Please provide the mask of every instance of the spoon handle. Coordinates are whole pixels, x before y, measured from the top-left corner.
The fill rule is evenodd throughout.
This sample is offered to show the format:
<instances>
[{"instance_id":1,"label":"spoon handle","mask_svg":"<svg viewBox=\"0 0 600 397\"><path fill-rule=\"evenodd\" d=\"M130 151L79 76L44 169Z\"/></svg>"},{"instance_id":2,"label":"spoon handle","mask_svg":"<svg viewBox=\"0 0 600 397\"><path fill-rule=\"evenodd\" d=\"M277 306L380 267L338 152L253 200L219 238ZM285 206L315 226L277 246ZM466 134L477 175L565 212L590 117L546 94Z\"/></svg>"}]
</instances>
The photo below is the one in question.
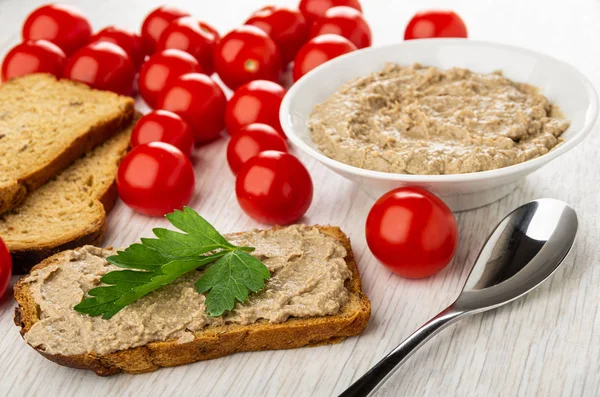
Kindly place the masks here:
<instances>
[{"instance_id":1,"label":"spoon handle","mask_svg":"<svg viewBox=\"0 0 600 397\"><path fill-rule=\"evenodd\" d=\"M437 333L459 319L466 313L462 311L457 310L451 305L426 323L405 340L364 375L343 392L339 397L365 397L376 391L379 386L402 364L421 346Z\"/></svg>"}]
</instances>

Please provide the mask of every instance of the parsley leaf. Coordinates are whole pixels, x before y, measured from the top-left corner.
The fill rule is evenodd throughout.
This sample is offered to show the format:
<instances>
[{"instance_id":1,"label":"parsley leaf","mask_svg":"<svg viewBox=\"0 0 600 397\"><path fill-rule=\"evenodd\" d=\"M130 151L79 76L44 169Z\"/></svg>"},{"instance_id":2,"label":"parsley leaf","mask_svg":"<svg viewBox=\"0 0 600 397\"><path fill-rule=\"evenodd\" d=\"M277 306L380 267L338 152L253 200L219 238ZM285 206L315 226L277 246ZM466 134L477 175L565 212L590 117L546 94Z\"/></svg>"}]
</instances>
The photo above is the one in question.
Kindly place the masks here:
<instances>
[{"instance_id":1,"label":"parsley leaf","mask_svg":"<svg viewBox=\"0 0 600 397\"><path fill-rule=\"evenodd\" d=\"M118 251L116 255L111 256L107 258L108 262L117 266L125 268L131 268L152 271L160 268L161 266L169 261L166 257L159 252L149 248L148 246L136 243L131 245L123 251Z\"/></svg>"},{"instance_id":2,"label":"parsley leaf","mask_svg":"<svg viewBox=\"0 0 600 397\"><path fill-rule=\"evenodd\" d=\"M228 242L222 235L217 232L215 228L211 225L202 217L189 207L185 207L183 211L176 210L172 213L166 215L167 220L175 227L187 233L203 243L207 245L221 246L223 248L235 248L235 246Z\"/></svg>"},{"instance_id":3,"label":"parsley leaf","mask_svg":"<svg viewBox=\"0 0 600 397\"><path fill-rule=\"evenodd\" d=\"M235 250L226 254L208 268L201 278L196 283L197 290L201 293L209 291L206 298L207 313L211 316L220 316L226 311L233 309L236 300L240 302L245 302L248 297L249 291L256 292L264 287L264 281L270 277L269 271L264 264L254 257L243 251L239 250Z\"/></svg>"},{"instance_id":4,"label":"parsley leaf","mask_svg":"<svg viewBox=\"0 0 600 397\"><path fill-rule=\"evenodd\" d=\"M250 291L255 292L264 287L264 280L269 278L270 274L265 265L247 253L255 249L251 247L237 247L229 242L210 224L193 210L185 206L184 211L176 211L165 216L171 223L184 233L159 228L152 230L157 238L143 238L141 243L134 244L112 256L108 257L107 261L119 267L127 269L108 272L99 280L106 285L94 288L87 292L89 296L73 308L77 311L92 316L101 316L105 319L109 319L125 307L146 295L164 286L173 282L184 274L214 262L200 279L197 284L199 292L210 291L207 295L206 304L209 315L222 315L224 311L233 309L236 299L242 302L246 300Z\"/></svg>"},{"instance_id":5,"label":"parsley leaf","mask_svg":"<svg viewBox=\"0 0 600 397\"><path fill-rule=\"evenodd\" d=\"M161 228L154 228L153 232L157 238L155 239L142 238L142 244L152 249L160 252L168 257L184 257L201 255L205 253L219 249L231 250L237 248L226 240L222 235L217 232L215 228L193 210L191 208L185 207L183 212L178 210L165 216L170 223L187 234ZM248 251L254 250L249 247L242 247Z\"/></svg>"}]
</instances>

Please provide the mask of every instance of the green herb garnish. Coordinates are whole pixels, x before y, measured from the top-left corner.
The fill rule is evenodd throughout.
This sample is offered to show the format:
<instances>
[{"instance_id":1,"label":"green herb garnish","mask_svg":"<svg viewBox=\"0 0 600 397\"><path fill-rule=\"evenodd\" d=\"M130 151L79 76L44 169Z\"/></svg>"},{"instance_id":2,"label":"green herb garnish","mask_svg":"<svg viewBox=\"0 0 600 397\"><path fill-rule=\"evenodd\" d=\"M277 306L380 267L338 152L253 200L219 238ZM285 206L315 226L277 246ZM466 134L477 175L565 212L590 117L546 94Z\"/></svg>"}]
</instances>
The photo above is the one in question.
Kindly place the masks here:
<instances>
[{"instance_id":1,"label":"green herb garnish","mask_svg":"<svg viewBox=\"0 0 600 397\"><path fill-rule=\"evenodd\" d=\"M219 316L233 308L236 301L244 302L248 297L250 291L256 292L264 288L264 281L270 277L269 271L265 265L248 253L254 251L254 247L239 247L230 243L211 225L191 208L185 207L183 211L176 211L166 216L167 220L174 226L187 234L156 227L153 232L157 238L142 238L140 243L134 244L113 256L108 257L107 261L119 267L136 270L124 270L112 271L104 275L100 281L107 285L94 288L87 292L89 296L73 308L77 311L92 316L101 316L107 320L126 306L193 270L211 264L195 285L199 293L206 293L206 301L207 313L211 316Z\"/></svg>"}]
</instances>

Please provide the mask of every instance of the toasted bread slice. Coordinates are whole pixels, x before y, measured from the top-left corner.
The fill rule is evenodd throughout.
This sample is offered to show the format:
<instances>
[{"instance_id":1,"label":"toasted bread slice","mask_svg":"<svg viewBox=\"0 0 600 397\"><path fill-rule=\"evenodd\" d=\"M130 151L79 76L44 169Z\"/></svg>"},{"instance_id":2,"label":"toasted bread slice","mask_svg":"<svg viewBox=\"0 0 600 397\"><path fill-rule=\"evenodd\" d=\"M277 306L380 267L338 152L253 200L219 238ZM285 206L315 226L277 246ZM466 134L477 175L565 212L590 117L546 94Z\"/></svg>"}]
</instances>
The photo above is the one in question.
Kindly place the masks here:
<instances>
[{"instance_id":1,"label":"toasted bread slice","mask_svg":"<svg viewBox=\"0 0 600 397\"><path fill-rule=\"evenodd\" d=\"M128 150L133 123L116 135L81 158L55 178L28 196L22 205L0 216L0 235L7 245L13 259L13 272L23 274L43 259L57 252L87 244L99 244L105 231L106 214L111 210L118 198L114 182L120 161Z\"/></svg>"},{"instance_id":2,"label":"toasted bread slice","mask_svg":"<svg viewBox=\"0 0 600 397\"><path fill-rule=\"evenodd\" d=\"M66 80L57 80L53 76L44 74L34 74L11 80L0 86L0 213L6 212L23 202L28 193L38 188L59 173L92 148L103 142L131 123L134 112L134 102L132 98L122 96L109 92L94 90L85 85Z\"/></svg>"},{"instance_id":3,"label":"toasted bread slice","mask_svg":"<svg viewBox=\"0 0 600 397\"><path fill-rule=\"evenodd\" d=\"M194 341L181 343L174 339L161 342L151 342L146 345L101 355L93 353L68 356L60 355L50 355L38 350L45 357L61 365L91 370L102 376L123 372L134 374L153 371L161 367L175 366L220 357L238 352L293 348L338 343L346 337L360 334L366 328L370 315L370 302L361 290L361 281L348 237L339 228L330 226L317 226L322 233L329 235L343 244L347 252L345 261L353 276L344 283L350 294L349 302L343 306L338 314L329 316L302 318L291 318L284 322L278 324L262 321L248 325L232 324L206 327L194 333ZM18 305L15 310L15 324L21 328L20 333L24 336L41 317L27 282L23 279L15 285L14 294ZM62 263L70 252L67 251L48 258L31 270Z\"/></svg>"}]
</instances>

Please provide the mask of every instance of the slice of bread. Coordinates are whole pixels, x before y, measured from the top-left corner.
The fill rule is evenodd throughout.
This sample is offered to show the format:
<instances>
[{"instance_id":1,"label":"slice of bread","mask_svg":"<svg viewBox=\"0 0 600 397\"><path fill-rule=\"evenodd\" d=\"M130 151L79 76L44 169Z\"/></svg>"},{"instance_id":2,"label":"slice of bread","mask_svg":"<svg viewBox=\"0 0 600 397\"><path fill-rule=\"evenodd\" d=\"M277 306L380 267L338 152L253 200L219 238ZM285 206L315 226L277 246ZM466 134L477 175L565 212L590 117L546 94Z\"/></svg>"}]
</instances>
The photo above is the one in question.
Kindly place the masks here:
<instances>
[{"instance_id":1,"label":"slice of bread","mask_svg":"<svg viewBox=\"0 0 600 397\"><path fill-rule=\"evenodd\" d=\"M131 122L134 112L134 102L132 98L122 96L109 92L94 90L85 85L67 80L57 80L53 76L44 74L34 74L14 79L0 85L0 213L6 212L23 202L28 193L38 188L66 168L85 153L106 140Z\"/></svg>"},{"instance_id":2,"label":"slice of bread","mask_svg":"<svg viewBox=\"0 0 600 397\"><path fill-rule=\"evenodd\" d=\"M343 244L347 251L345 260L353 276L344 283L350 294L350 299L337 315L303 318L291 318L284 322L278 324L262 321L248 325L232 324L208 327L194 333L194 341L181 343L174 339L161 342L151 342L146 345L101 355L92 353L68 356L46 354L38 350L45 357L61 365L91 370L102 376L123 372L134 374L153 371L161 367L175 366L220 357L238 352L293 348L338 343L346 337L358 335L366 328L370 315L370 302L361 290L361 282L358 270L348 237L338 227L326 226L317 226L321 232L335 238ZM15 285L14 294L17 304L14 321L23 336L41 317L28 285L23 279ZM70 253L67 251L48 258L33 268L33 270L56 264L64 263Z\"/></svg>"},{"instance_id":3,"label":"slice of bread","mask_svg":"<svg viewBox=\"0 0 600 397\"><path fill-rule=\"evenodd\" d=\"M134 123L116 135L84 156L52 180L28 196L22 205L0 216L0 237L6 242L13 259L13 272L22 274L45 258L57 252L87 244L99 244L105 231L106 213L111 210L118 198L114 182L120 161L127 152Z\"/></svg>"}]
</instances>

